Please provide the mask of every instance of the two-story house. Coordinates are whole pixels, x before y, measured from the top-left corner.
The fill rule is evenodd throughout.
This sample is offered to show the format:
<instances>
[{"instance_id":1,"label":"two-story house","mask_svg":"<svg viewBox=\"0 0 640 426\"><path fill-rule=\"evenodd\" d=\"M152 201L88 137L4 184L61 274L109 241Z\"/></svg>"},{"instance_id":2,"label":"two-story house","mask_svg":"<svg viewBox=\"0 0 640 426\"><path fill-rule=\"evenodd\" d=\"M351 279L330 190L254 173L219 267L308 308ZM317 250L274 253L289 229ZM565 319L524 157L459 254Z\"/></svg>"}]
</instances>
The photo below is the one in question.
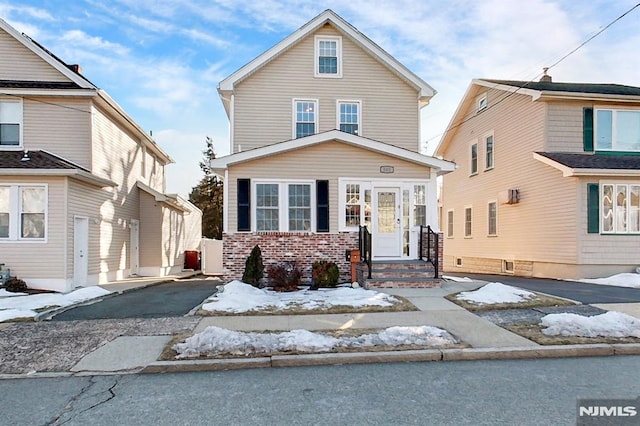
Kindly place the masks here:
<instances>
[{"instance_id":1,"label":"two-story house","mask_svg":"<svg viewBox=\"0 0 640 426\"><path fill-rule=\"evenodd\" d=\"M96 285L134 275L162 276L182 270L185 250L197 249L201 236L201 211L180 196L165 194L165 167L173 161L107 94L84 77L77 66L69 66L32 39L0 20L0 263L33 288L68 291L78 286Z\"/></svg>"},{"instance_id":2,"label":"two-story house","mask_svg":"<svg viewBox=\"0 0 640 426\"><path fill-rule=\"evenodd\" d=\"M555 83L546 73L539 82L510 81L481 79L472 81L435 153L458 164L457 170L443 178L442 225L445 231L445 270L458 272L501 273L528 276L575 279L607 276L616 273L633 271L640 263L640 94L640 88L613 84Z\"/></svg>"},{"instance_id":3,"label":"two-story house","mask_svg":"<svg viewBox=\"0 0 640 426\"><path fill-rule=\"evenodd\" d=\"M241 278L248 252L256 245L260 246L266 264L291 259L309 278L311 262L323 259L337 262L344 277L349 277L349 264L344 251L358 248L359 226L366 226L371 233L373 259L400 260L418 259L420 224L437 228L437 175L453 170L453 164L420 153L420 111L435 94L434 89L331 10L327 10L219 83L218 91L230 121L231 154L212 161L211 166L224 178L224 265L230 279Z\"/></svg>"}]
</instances>

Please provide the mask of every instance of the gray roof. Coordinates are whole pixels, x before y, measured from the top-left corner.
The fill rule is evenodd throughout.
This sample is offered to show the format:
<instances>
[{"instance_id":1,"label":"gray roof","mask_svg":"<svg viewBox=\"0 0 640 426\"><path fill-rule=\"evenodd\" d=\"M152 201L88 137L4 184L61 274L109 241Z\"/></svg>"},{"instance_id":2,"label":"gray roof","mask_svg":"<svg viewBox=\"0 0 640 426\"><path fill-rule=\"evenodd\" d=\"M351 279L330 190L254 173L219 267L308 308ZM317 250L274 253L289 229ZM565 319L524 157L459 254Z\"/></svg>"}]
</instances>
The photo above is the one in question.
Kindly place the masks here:
<instances>
[{"instance_id":1,"label":"gray roof","mask_svg":"<svg viewBox=\"0 0 640 426\"><path fill-rule=\"evenodd\" d=\"M17 88L40 89L80 89L81 87L74 82L68 81L69 82L51 81L29 81L7 80L0 80L0 88Z\"/></svg>"},{"instance_id":2,"label":"gray roof","mask_svg":"<svg viewBox=\"0 0 640 426\"><path fill-rule=\"evenodd\" d=\"M43 151L36 150L32 151L26 151L26 157L23 150L17 151L0 151L0 169L32 169L49 170L53 169L64 170L80 170L88 172L90 171L53 154Z\"/></svg>"},{"instance_id":3,"label":"gray roof","mask_svg":"<svg viewBox=\"0 0 640 426\"><path fill-rule=\"evenodd\" d=\"M567 167L575 169L607 169L630 170L636 169L640 171L640 155L620 155L600 154L562 153L538 152L537 154L541 155Z\"/></svg>"},{"instance_id":4,"label":"gray roof","mask_svg":"<svg viewBox=\"0 0 640 426\"><path fill-rule=\"evenodd\" d=\"M481 80L496 84L506 85L533 90L542 91L569 92L614 95L640 96L640 87L628 86L616 84L602 84L580 83L546 82L536 82L508 80L483 79Z\"/></svg>"}]
</instances>

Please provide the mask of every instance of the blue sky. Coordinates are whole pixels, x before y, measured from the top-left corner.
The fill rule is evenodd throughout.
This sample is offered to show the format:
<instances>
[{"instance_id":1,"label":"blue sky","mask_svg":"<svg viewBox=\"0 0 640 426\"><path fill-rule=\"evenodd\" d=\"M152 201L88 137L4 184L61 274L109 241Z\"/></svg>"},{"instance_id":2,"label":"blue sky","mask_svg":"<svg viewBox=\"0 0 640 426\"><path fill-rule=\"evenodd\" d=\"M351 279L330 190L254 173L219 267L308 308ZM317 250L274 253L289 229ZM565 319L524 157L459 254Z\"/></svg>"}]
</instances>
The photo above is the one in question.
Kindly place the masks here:
<instances>
[{"instance_id":1,"label":"blue sky","mask_svg":"<svg viewBox=\"0 0 640 426\"><path fill-rule=\"evenodd\" d=\"M213 137L218 156L228 154L228 121L216 90L218 82L291 33L325 9L331 8L436 89L439 93L422 112L422 133L427 153L433 151L471 80L477 78L537 80L543 67L551 65L636 4L638 0L592 1L558 0L486 0L481 2L457 0L363 0L315 2L308 0L242 2L234 0L39 0L0 0L0 17L42 44L66 62L80 64L86 77L110 94L177 162L167 168L167 191L186 195L202 176L199 166L206 136ZM615 83L640 86L640 8L638 8L549 71L555 81Z\"/></svg>"}]
</instances>

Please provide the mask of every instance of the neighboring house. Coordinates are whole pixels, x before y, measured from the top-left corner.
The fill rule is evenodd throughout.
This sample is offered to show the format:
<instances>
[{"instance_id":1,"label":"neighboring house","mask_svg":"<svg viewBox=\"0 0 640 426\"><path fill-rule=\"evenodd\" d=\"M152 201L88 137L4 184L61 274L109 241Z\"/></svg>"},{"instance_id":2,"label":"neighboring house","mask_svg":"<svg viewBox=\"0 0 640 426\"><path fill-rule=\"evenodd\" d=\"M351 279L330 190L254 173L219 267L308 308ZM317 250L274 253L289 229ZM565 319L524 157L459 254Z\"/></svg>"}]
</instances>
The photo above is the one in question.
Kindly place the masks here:
<instances>
[{"instance_id":1,"label":"neighboring house","mask_svg":"<svg viewBox=\"0 0 640 426\"><path fill-rule=\"evenodd\" d=\"M219 83L218 90L230 121L231 154L211 161L211 167L224 178L224 262L228 278L241 278L248 254L256 244L260 246L266 264L289 260L301 268L305 277L310 278L311 262L324 259L337 262L345 278L349 276L349 261L344 251L358 248L359 226L366 226L372 234L373 260L418 260L419 225L430 225L437 231L437 176L454 168L452 163L421 154L420 111L436 93L430 86L332 11L327 10Z\"/></svg>"},{"instance_id":2,"label":"neighboring house","mask_svg":"<svg viewBox=\"0 0 640 426\"><path fill-rule=\"evenodd\" d=\"M472 81L453 118L435 154L457 163L457 170L444 177L441 203L442 225L445 231L445 270L454 272L501 273L528 276L576 279L607 276L616 273L633 271L640 263L640 97L640 88L611 84L554 83L546 73L540 82L509 81L480 79Z\"/></svg>"},{"instance_id":3,"label":"neighboring house","mask_svg":"<svg viewBox=\"0 0 640 426\"><path fill-rule=\"evenodd\" d=\"M108 95L81 75L78 66L69 66L31 39L0 20L0 262L10 269L13 275L25 280L30 287L66 291L78 286L95 285L135 275L165 275L182 269L185 250L197 249L201 234L201 211L178 195L165 195L165 166L173 161Z\"/></svg>"}]
</instances>

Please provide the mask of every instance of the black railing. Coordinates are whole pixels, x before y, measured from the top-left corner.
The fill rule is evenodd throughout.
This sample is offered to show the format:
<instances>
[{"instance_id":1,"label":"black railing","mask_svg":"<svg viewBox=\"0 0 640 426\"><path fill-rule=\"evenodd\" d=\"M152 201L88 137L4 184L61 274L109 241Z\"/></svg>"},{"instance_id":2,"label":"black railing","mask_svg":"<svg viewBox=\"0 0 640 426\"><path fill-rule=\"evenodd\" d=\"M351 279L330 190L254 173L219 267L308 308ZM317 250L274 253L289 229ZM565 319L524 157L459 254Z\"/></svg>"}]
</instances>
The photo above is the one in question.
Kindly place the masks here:
<instances>
[{"instance_id":1,"label":"black railing","mask_svg":"<svg viewBox=\"0 0 640 426\"><path fill-rule=\"evenodd\" d=\"M364 226L360 226L359 231L359 248L361 259L367 266L368 270L367 278L370 279L372 278L372 238L371 234L368 229Z\"/></svg>"},{"instance_id":2,"label":"black railing","mask_svg":"<svg viewBox=\"0 0 640 426\"><path fill-rule=\"evenodd\" d=\"M426 256L426 261L431 263L434 267L434 278L438 278L439 272L439 234L433 231L430 226L420 225L419 246L419 254L420 260L425 260ZM426 229L426 253L424 253L425 239L425 227Z\"/></svg>"}]
</instances>

